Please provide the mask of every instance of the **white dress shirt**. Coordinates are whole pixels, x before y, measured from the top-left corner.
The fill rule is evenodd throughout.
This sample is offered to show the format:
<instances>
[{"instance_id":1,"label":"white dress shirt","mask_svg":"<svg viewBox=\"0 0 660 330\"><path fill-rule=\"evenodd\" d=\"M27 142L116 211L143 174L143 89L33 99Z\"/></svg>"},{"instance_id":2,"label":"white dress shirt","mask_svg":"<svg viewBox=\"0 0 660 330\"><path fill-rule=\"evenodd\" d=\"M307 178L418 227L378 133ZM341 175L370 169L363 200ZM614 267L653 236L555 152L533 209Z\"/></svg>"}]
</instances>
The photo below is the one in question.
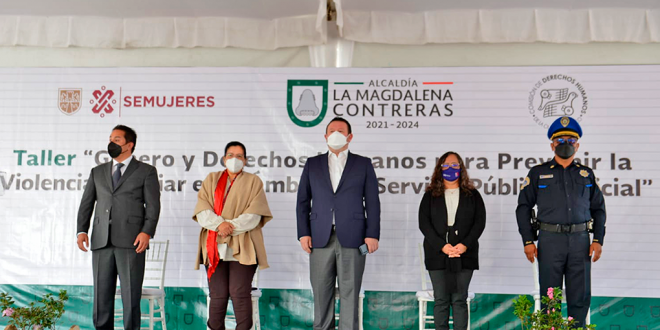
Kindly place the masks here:
<instances>
[{"instance_id":1,"label":"white dress shirt","mask_svg":"<svg viewBox=\"0 0 660 330\"><path fill-rule=\"evenodd\" d=\"M341 152L337 155L331 151L329 151L328 156L328 163L329 171L333 192L336 192L338 187L347 161L348 149ZM335 223L335 213L333 210L333 226Z\"/></svg>"},{"instance_id":2,"label":"white dress shirt","mask_svg":"<svg viewBox=\"0 0 660 330\"><path fill-rule=\"evenodd\" d=\"M328 164L330 177L333 189L333 192L336 192L346 164L348 152L348 150L344 150L337 155L329 150L328 160Z\"/></svg>"}]
</instances>

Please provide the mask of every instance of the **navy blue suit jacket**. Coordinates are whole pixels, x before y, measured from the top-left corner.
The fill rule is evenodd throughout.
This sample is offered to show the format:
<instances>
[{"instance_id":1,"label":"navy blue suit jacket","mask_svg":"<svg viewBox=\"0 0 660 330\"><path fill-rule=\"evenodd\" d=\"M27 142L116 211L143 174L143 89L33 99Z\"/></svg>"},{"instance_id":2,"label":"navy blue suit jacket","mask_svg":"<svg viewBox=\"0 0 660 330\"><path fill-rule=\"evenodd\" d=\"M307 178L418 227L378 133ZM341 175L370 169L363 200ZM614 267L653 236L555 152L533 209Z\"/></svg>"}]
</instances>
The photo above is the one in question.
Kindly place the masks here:
<instances>
[{"instance_id":1,"label":"navy blue suit jacket","mask_svg":"<svg viewBox=\"0 0 660 330\"><path fill-rule=\"evenodd\" d=\"M380 206L377 177L370 159L349 152L344 170L336 192L333 192L328 165L328 153L309 158L306 163L299 184L296 210L298 239L304 236L312 236L312 248L321 248L327 245L332 229L333 211L335 215L336 235L342 247L357 248L364 243L365 237L379 239L380 229Z\"/></svg>"}]
</instances>

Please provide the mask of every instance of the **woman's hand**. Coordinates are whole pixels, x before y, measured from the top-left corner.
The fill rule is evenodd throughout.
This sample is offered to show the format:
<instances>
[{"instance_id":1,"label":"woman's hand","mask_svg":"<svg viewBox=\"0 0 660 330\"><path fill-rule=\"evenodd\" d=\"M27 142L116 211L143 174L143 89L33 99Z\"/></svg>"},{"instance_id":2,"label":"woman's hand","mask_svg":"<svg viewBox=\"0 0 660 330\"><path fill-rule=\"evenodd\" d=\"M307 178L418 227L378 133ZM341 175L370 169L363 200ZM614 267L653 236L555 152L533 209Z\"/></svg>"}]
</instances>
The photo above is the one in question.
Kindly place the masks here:
<instances>
[{"instance_id":1,"label":"woman's hand","mask_svg":"<svg viewBox=\"0 0 660 330\"><path fill-rule=\"evenodd\" d=\"M460 243L453 247L458 251L458 253L459 255L465 253L467 249L467 248L464 244Z\"/></svg>"},{"instance_id":2,"label":"woman's hand","mask_svg":"<svg viewBox=\"0 0 660 330\"><path fill-rule=\"evenodd\" d=\"M234 226L230 223L226 221L220 224L216 230L221 238L225 238L230 235L233 231L234 230Z\"/></svg>"},{"instance_id":3,"label":"woman's hand","mask_svg":"<svg viewBox=\"0 0 660 330\"><path fill-rule=\"evenodd\" d=\"M460 257L460 254L457 249L450 244L446 244L442 249L442 252L448 255L450 257L448 258Z\"/></svg>"}]
</instances>

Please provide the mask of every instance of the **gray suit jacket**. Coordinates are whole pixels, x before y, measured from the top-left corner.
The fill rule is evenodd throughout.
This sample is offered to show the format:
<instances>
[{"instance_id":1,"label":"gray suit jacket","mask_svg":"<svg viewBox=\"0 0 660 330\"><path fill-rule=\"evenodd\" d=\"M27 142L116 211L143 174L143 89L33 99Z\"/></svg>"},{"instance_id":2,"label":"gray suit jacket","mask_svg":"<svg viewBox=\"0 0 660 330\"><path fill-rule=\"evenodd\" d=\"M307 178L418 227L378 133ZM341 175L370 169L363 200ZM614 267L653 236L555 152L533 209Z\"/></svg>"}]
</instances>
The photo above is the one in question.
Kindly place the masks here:
<instances>
[{"instance_id":1,"label":"gray suit jacket","mask_svg":"<svg viewBox=\"0 0 660 330\"><path fill-rule=\"evenodd\" d=\"M160 211L160 192L156 167L140 162L134 157L129 164L117 185L113 191L111 174L112 161L98 166L92 169L84 191L78 214L77 225L77 232L88 232L90 225L90 220L94 209L94 224L92 228L91 242L91 251L107 246L110 241L113 246L124 248L136 248L132 245L139 233L143 232L154 237Z\"/></svg>"}]
</instances>

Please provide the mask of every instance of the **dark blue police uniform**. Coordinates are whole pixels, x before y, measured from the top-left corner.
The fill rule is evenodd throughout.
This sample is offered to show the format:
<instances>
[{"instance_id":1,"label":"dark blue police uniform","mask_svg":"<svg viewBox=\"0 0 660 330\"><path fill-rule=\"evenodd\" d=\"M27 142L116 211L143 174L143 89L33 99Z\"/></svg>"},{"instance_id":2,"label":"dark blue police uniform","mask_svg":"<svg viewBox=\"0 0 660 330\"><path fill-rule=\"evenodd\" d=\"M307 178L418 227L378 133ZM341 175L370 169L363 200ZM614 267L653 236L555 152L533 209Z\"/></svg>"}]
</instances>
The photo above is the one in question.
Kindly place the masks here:
<instances>
[{"instance_id":1,"label":"dark blue police uniform","mask_svg":"<svg viewBox=\"0 0 660 330\"><path fill-rule=\"evenodd\" d=\"M554 160L534 167L533 166L521 187L516 214L519 229L524 245L534 244L536 233L530 222L532 208L537 205L538 211L537 217L540 227L538 234L538 255L540 287L540 295L545 296L549 287L563 287L563 276L566 282L565 295L567 300L568 314L576 319L578 325L583 327L590 306L591 298L591 286L590 281L591 259L589 255L590 239L586 223L593 218L594 243L603 244L606 215L604 199L592 169L575 162L565 168ZM549 129L548 136L551 140L558 136L569 135L581 138L582 132L578 122L569 117L561 117Z\"/></svg>"}]
</instances>

